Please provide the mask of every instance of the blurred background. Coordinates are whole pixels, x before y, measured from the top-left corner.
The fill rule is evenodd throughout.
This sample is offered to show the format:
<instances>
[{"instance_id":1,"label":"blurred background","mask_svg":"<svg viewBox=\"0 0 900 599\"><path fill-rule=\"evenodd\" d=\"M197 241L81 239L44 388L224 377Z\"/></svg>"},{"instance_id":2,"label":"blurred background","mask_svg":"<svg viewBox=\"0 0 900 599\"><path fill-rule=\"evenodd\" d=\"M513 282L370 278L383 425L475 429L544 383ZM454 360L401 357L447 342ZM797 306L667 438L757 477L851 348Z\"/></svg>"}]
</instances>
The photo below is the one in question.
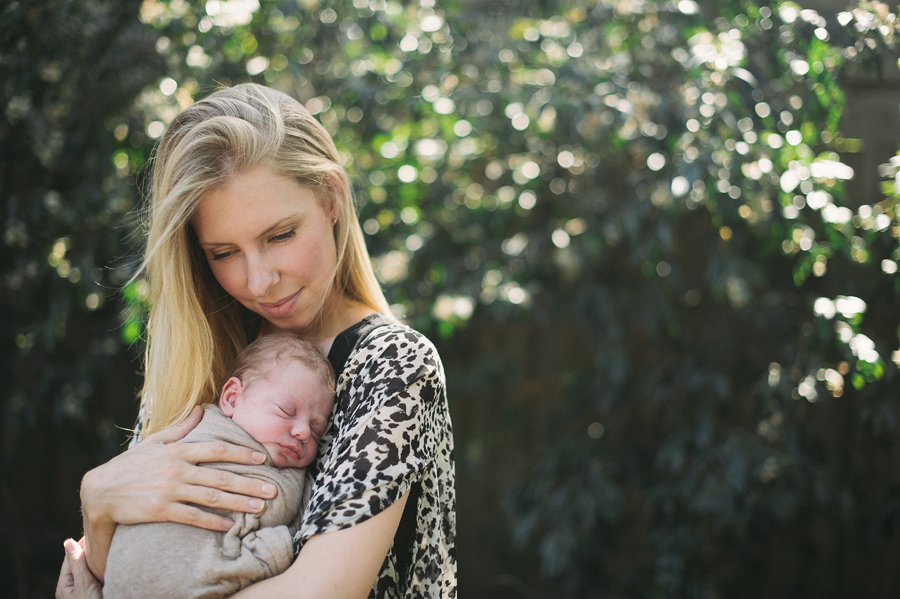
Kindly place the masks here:
<instances>
[{"instance_id":1,"label":"blurred background","mask_svg":"<svg viewBox=\"0 0 900 599\"><path fill-rule=\"evenodd\" d=\"M139 215L154 143L177 112L222 84L262 82L300 99L333 134L345 160L376 269L398 314L436 341L446 365L457 451L459 588L461 597L539 598L900 597L900 241L900 107L897 6L880 3L653 0L206 0L4 0L0 6L0 491L0 596L23 598L52 596L66 537L80 535L78 488L83 472L119 453L136 418L147 288L140 279L128 285L143 246Z\"/></svg>"}]
</instances>

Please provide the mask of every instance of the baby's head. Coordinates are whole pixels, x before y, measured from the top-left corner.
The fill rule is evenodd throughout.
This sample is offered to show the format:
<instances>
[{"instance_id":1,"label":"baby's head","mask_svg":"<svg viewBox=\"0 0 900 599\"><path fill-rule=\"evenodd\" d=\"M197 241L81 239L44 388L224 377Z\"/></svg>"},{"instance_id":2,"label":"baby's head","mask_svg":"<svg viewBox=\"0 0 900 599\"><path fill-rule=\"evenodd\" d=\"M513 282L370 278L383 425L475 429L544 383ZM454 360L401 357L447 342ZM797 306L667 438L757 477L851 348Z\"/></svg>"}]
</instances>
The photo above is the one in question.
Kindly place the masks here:
<instances>
[{"instance_id":1,"label":"baby's head","mask_svg":"<svg viewBox=\"0 0 900 599\"><path fill-rule=\"evenodd\" d=\"M305 467L315 459L318 442L325 431L331 414L334 398L335 378L330 363L314 345L290 333L273 333L262 337L250 344L237 358L222 389L218 404L223 412L265 447L276 467Z\"/></svg>"}]
</instances>

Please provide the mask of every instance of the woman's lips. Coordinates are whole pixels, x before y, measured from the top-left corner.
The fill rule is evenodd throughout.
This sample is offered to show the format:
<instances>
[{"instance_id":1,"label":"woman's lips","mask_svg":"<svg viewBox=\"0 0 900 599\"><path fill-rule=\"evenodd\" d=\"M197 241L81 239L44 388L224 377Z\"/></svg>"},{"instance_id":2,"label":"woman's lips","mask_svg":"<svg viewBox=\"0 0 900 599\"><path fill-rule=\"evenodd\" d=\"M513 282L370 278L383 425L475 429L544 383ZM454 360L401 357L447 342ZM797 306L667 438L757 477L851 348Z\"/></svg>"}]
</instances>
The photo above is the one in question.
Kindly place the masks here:
<instances>
[{"instance_id":1,"label":"woman's lips","mask_svg":"<svg viewBox=\"0 0 900 599\"><path fill-rule=\"evenodd\" d=\"M257 303L267 315L273 318L283 318L287 316L291 313L302 290L301 289L285 299L275 303Z\"/></svg>"}]
</instances>

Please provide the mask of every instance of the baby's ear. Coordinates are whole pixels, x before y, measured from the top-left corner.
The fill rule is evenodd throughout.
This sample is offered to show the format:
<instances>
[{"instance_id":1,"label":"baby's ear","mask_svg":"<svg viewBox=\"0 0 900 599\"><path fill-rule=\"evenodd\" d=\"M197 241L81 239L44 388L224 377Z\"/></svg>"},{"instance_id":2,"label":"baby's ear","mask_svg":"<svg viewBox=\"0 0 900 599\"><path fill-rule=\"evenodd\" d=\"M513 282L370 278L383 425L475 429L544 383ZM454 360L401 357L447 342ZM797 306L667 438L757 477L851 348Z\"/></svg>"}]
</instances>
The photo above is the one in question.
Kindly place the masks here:
<instances>
[{"instance_id":1,"label":"baby's ear","mask_svg":"<svg viewBox=\"0 0 900 599\"><path fill-rule=\"evenodd\" d=\"M243 385L240 379L236 377L231 377L225 383L221 392L218 404L223 413L230 418L234 413L237 402L240 398L243 389Z\"/></svg>"}]
</instances>

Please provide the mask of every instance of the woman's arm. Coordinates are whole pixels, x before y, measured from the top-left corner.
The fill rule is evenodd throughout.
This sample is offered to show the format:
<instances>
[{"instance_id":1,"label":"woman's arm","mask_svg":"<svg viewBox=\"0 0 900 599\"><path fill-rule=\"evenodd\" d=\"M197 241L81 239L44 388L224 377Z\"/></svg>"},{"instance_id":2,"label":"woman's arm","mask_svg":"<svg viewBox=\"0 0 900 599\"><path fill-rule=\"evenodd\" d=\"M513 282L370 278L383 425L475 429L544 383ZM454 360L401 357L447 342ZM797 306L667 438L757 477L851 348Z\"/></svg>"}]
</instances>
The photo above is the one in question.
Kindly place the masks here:
<instances>
[{"instance_id":1,"label":"woman's arm","mask_svg":"<svg viewBox=\"0 0 900 599\"><path fill-rule=\"evenodd\" d=\"M272 498L276 492L275 486L255 478L245 477L221 470L196 466L205 462L229 462L245 464L258 464L264 462L265 456L248 448L221 442L195 443L176 443L199 423L204 411L199 407L194 409L185 422L156 434L117 457L87 473L82 481L81 494L85 536L84 545L87 564L98 579L103 580L107 555L114 531L118 524L168 521L182 523L212 530L226 531L233 525L230 520L193 506L187 503L252 513L259 512L265 507L261 498Z\"/></svg>"},{"instance_id":2,"label":"woman's arm","mask_svg":"<svg viewBox=\"0 0 900 599\"><path fill-rule=\"evenodd\" d=\"M234 599L302 598L307 599L358 599L367 597L374 583L393 540L408 497L408 491L382 512L357 525L341 530L315 535L308 540L290 568L281 575L257 583L234 595Z\"/></svg>"}]
</instances>

